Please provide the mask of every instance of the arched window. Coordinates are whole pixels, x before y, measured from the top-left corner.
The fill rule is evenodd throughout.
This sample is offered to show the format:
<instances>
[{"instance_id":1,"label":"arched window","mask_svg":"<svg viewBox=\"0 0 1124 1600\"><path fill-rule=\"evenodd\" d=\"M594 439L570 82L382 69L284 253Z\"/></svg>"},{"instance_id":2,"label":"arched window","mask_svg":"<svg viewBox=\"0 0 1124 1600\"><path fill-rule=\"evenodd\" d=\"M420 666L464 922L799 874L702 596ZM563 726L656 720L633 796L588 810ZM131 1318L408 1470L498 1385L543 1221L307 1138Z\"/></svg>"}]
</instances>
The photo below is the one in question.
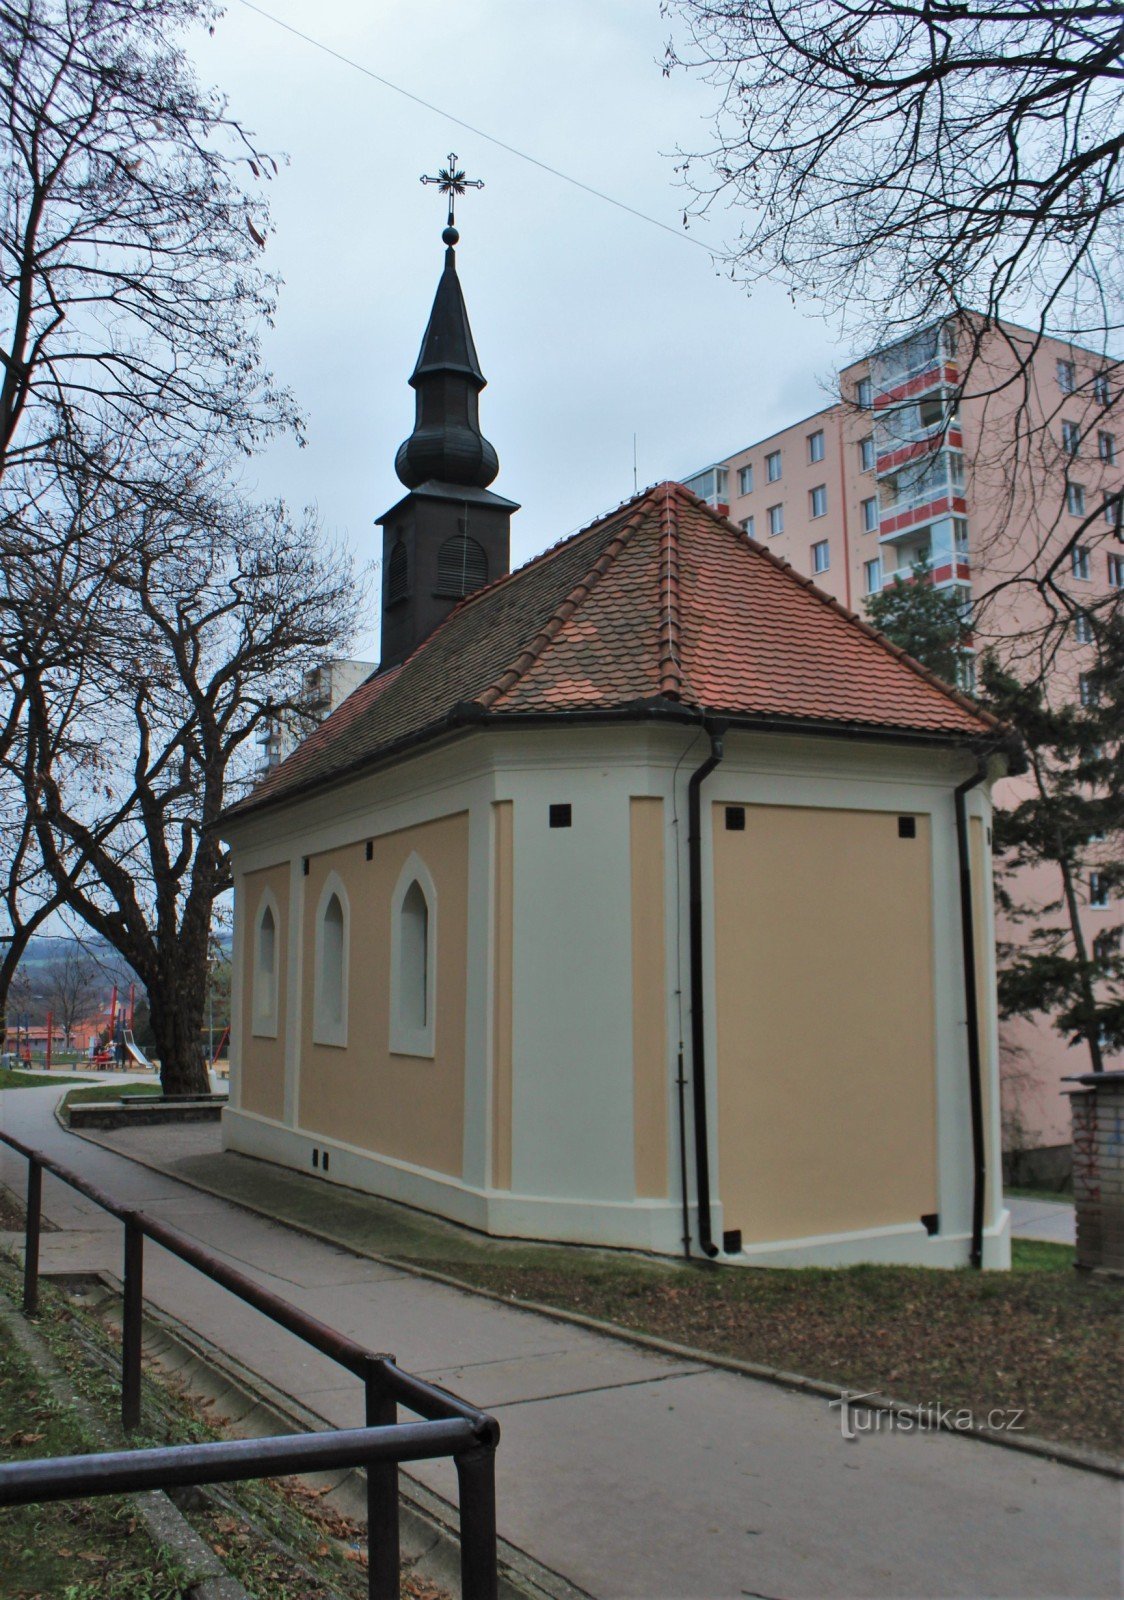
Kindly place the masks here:
<instances>
[{"instance_id":1,"label":"arched window","mask_svg":"<svg viewBox=\"0 0 1124 1600\"><path fill-rule=\"evenodd\" d=\"M273 896L267 891L263 897L256 918L254 936L252 1010L252 1032L257 1036L276 1037L277 1027L279 952L278 916Z\"/></svg>"},{"instance_id":2,"label":"arched window","mask_svg":"<svg viewBox=\"0 0 1124 1600\"><path fill-rule=\"evenodd\" d=\"M444 540L438 551L437 574L437 592L444 596L463 596L484 585L488 580L488 562L485 550L477 541L463 532Z\"/></svg>"},{"instance_id":3,"label":"arched window","mask_svg":"<svg viewBox=\"0 0 1124 1600\"><path fill-rule=\"evenodd\" d=\"M405 544L402 539L398 538L391 550L388 566L387 581L387 604L392 605L407 598L409 593L409 578L408 557Z\"/></svg>"},{"instance_id":4,"label":"arched window","mask_svg":"<svg viewBox=\"0 0 1124 1600\"><path fill-rule=\"evenodd\" d=\"M393 1053L430 1057L435 1054L435 1024L436 984L435 961L436 891L428 872L418 856L412 854L401 874L392 902L391 995L391 1049Z\"/></svg>"},{"instance_id":5,"label":"arched window","mask_svg":"<svg viewBox=\"0 0 1124 1600\"><path fill-rule=\"evenodd\" d=\"M316 1043L343 1046L347 1041L348 919L346 895L337 877L333 872L322 891L316 929L313 1023L313 1038Z\"/></svg>"},{"instance_id":6,"label":"arched window","mask_svg":"<svg viewBox=\"0 0 1124 1600\"><path fill-rule=\"evenodd\" d=\"M411 1029L424 1029L427 1021L428 913L428 908L424 893L415 879L407 891L400 910L402 951L400 1007L403 1022Z\"/></svg>"}]
</instances>

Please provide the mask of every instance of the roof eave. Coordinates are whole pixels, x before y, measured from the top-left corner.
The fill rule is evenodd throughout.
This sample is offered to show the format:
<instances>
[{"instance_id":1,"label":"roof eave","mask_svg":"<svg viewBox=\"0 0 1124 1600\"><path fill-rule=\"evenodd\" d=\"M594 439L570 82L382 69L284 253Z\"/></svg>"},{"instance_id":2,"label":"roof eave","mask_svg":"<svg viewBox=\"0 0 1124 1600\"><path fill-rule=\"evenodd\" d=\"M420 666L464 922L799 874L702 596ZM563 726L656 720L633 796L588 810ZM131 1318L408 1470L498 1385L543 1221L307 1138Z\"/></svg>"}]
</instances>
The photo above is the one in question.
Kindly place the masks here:
<instances>
[{"instance_id":1,"label":"roof eave","mask_svg":"<svg viewBox=\"0 0 1124 1600\"><path fill-rule=\"evenodd\" d=\"M251 796L221 814L212 827L225 837L230 827L306 799L388 765L427 746L484 728L586 726L655 722L684 725L723 725L726 729L854 740L926 748L957 749L1003 757L1012 776L1025 770L1018 745L1002 732L910 729L888 725L795 718L709 708L705 710L657 695L608 708L517 712L489 711L474 702L461 702L440 719L375 749L332 772L256 801Z\"/></svg>"}]
</instances>

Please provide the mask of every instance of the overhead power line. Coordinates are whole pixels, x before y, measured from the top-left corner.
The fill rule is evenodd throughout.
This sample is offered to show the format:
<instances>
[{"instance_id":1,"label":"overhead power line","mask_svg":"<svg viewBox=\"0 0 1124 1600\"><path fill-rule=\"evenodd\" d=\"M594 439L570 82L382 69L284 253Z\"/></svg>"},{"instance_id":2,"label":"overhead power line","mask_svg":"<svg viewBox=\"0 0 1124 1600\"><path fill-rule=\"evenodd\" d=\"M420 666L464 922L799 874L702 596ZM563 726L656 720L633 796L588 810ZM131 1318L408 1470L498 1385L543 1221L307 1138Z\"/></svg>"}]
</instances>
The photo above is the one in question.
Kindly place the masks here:
<instances>
[{"instance_id":1,"label":"overhead power line","mask_svg":"<svg viewBox=\"0 0 1124 1600\"><path fill-rule=\"evenodd\" d=\"M703 241L614 197L460 118L453 113L400 86L379 73L290 24L250 0L239 0L242 5L286 32L397 94L430 111L487 142L606 203L681 240L704 250L713 257L717 253Z\"/></svg>"}]
</instances>

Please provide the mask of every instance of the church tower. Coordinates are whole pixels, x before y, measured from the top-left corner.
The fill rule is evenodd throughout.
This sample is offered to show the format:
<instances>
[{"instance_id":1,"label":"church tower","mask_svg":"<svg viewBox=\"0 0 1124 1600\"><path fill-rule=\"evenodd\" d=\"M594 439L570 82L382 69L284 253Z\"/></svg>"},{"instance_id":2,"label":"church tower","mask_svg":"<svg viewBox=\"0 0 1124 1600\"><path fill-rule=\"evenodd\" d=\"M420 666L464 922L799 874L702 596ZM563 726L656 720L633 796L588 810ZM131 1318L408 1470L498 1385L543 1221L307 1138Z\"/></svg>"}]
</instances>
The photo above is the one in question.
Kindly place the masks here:
<instances>
[{"instance_id":1,"label":"church tower","mask_svg":"<svg viewBox=\"0 0 1124 1600\"><path fill-rule=\"evenodd\" d=\"M454 225L453 199L468 186L481 186L465 179L453 155L436 180L451 200L444 234L445 263L410 384L415 392L415 428L396 453L395 472L409 492L376 522L383 528L381 672L400 663L431 633L464 595L510 571L510 516L519 506L488 489L500 468L496 451L479 429L479 395L486 383L479 362L456 269L455 247L460 237Z\"/></svg>"}]
</instances>

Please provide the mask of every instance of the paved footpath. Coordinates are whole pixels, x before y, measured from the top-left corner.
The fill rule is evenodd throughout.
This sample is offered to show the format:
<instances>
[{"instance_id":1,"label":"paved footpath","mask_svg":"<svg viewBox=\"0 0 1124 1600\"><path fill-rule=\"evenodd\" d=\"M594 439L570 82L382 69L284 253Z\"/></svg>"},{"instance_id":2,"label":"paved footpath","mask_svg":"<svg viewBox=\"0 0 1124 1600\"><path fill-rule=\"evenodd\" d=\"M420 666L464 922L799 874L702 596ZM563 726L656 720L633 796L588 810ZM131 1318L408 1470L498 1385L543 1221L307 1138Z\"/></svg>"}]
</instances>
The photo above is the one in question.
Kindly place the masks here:
<instances>
[{"instance_id":1,"label":"paved footpath","mask_svg":"<svg viewBox=\"0 0 1124 1600\"><path fill-rule=\"evenodd\" d=\"M4 1129L53 1153L125 1201L165 1218L275 1291L374 1348L392 1349L405 1367L449 1386L499 1417L498 1498L501 1531L508 1540L599 1599L735 1600L745 1597L1102 1597L1120 1593L1119 1485L1108 1478L986 1444L941 1434L869 1436L848 1444L826 1402L730 1373L679 1361L374 1263L261 1218L63 1131L52 1118L58 1087L0 1094ZM152 1244L146 1248L146 1296L334 1423L354 1425L362 1415L358 1383ZM43 1235L46 1268L121 1268L120 1225L50 1177L44 1185L45 1213L61 1231ZM449 1463L416 1468L416 1475L452 1502L456 1493ZM25 1163L0 1145L0 1180L20 1190Z\"/></svg>"},{"instance_id":2,"label":"paved footpath","mask_svg":"<svg viewBox=\"0 0 1124 1600\"><path fill-rule=\"evenodd\" d=\"M1046 1201L1028 1197L1009 1197L1006 1202L1012 1218L1012 1232L1015 1237L1072 1245L1076 1243L1075 1207L1073 1203Z\"/></svg>"}]
</instances>

